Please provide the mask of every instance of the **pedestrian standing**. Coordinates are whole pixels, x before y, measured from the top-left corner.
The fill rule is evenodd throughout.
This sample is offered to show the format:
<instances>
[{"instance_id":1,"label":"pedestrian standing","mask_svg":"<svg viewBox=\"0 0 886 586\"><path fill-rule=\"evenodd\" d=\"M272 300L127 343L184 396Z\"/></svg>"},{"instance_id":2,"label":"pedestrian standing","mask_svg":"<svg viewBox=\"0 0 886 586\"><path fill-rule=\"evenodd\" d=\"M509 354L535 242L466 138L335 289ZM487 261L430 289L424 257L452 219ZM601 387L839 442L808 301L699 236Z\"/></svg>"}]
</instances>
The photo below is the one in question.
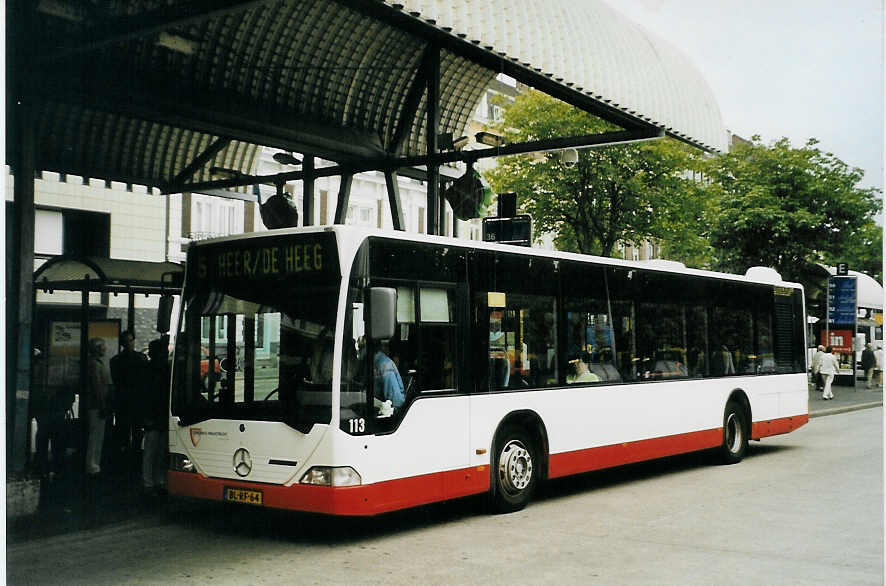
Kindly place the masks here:
<instances>
[{"instance_id":1,"label":"pedestrian standing","mask_svg":"<svg viewBox=\"0 0 886 586\"><path fill-rule=\"evenodd\" d=\"M137 459L136 448L140 445L139 428L140 424L136 401L142 394L147 371L148 360L143 354L135 350L135 335L130 329L120 335L120 352L110 359L110 371L114 387L114 399L115 421L113 440L114 464L122 471L128 473L135 470Z\"/></svg>"},{"instance_id":2,"label":"pedestrian standing","mask_svg":"<svg viewBox=\"0 0 886 586\"><path fill-rule=\"evenodd\" d=\"M148 350L149 355L148 374L145 387L143 412L145 433L144 440L144 451L142 461L142 478L144 494L147 498L166 495L166 456L169 410L169 388L170 382L168 358L168 339L160 338L150 342Z\"/></svg>"},{"instance_id":3,"label":"pedestrian standing","mask_svg":"<svg viewBox=\"0 0 886 586\"><path fill-rule=\"evenodd\" d=\"M875 368L877 363L875 354L870 343L866 343L861 358L861 367L865 374L866 382L866 389L872 389Z\"/></svg>"},{"instance_id":4,"label":"pedestrian standing","mask_svg":"<svg viewBox=\"0 0 886 586\"><path fill-rule=\"evenodd\" d=\"M883 363L884 358L882 346L879 346L875 353L876 362L875 371L875 385L879 388L883 385L882 378Z\"/></svg>"},{"instance_id":5,"label":"pedestrian standing","mask_svg":"<svg viewBox=\"0 0 886 586\"><path fill-rule=\"evenodd\" d=\"M832 346L827 346L824 354L821 359L820 368L820 372L824 378L824 387L822 397L823 400L832 400L834 397L831 387L834 379L839 370L839 363L837 358L832 352Z\"/></svg>"},{"instance_id":6,"label":"pedestrian standing","mask_svg":"<svg viewBox=\"0 0 886 586\"><path fill-rule=\"evenodd\" d=\"M821 372L820 373L821 360L824 355L825 348L823 345L819 345L816 350L812 358L811 370L816 391L821 392L823 389L823 378Z\"/></svg>"},{"instance_id":7,"label":"pedestrian standing","mask_svg":"<svg viewBox=\"0 0 886 586\"><path fill-rule=\"evenodd\" d=\"M99 338L91 338L88 343L89 347L87 399L88 435L86 457L86 471L88 475L94 477L101 472L101 463L107 417L111 414L111 401L108 369L103 360L106 351L105 342Z\"/></svg>"}]
</instances>

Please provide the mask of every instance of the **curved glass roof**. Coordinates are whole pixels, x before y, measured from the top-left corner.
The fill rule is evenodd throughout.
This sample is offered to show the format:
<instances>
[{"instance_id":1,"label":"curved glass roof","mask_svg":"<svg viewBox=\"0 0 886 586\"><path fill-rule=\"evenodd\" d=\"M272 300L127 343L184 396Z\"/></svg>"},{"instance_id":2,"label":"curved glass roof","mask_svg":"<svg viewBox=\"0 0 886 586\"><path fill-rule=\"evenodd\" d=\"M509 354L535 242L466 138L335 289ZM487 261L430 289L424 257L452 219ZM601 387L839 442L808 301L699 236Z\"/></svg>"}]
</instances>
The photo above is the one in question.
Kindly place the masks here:
<instances>
[{"instance_id":1,"label":"curved glass roof","mask_svg":"<svg viewBox=\"0 0 886 586\"><path fill-rule=\"evenodd\" d=\"M26 2L13 5L8 87L13 111L19 102L33 108L37 169L153 186L169 192L218 179L219 171L231 176L255 174L260 146L311 154L354 169L426 154L427 58L440 52L439 132L462 135L486 87L499 72L630 130L660 130L707 150L726 150L726 138L715 99L695 68L674 49L633 24L600 0L483 0L215 0L109 0L105 2Z\"/></svg>"}]
</instances>

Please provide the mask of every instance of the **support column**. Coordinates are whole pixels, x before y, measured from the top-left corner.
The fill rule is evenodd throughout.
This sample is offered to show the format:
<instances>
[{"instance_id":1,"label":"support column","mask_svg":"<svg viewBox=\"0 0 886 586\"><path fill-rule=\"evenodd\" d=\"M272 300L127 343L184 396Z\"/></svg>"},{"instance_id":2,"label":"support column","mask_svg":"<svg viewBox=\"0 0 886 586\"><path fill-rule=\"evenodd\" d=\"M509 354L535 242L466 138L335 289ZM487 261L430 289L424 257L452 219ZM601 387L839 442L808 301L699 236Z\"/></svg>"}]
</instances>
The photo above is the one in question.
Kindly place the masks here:
<instances>
[{"instance_id":1,"label":"support column","mask_svg":"<svg viewBox=\"0 0 886 586\"><path fill-rule=\"evenodd\" d=\"M80 346L79 359L79 401L78 417L81 421L80 432L80 443L81 447L76 464L81 470L85 470L86 458L86 446L88 445L89 425L88 411L91 407L87 390L89 386L88 367L89 354L88 348L89 300L89 278L87 274L81 297Z\"/></svg>"},{"instance_id":2,"label":"support column","mask_svg":"<svg viewBox=\"0 0 886 586\"><path fill-rule=\"evenodd\" d=\"M127 329L135 334L135 294L131 291L129 291L128 296L127 326Z\"/></svg>"},{"instance_id":3,"label":"support column","mask_svg":"<svg viewBox=\"0 0 886 586\"><path fill-rule=\"evenodd\" d=\"M341 176L338 198L334 221L335 224L344 224L346 219L348 209L350 193L354 174L348 173Z\"/></svg>"},{"instance_id":4,"label":"support column","mask_svg":"<svg viewBox=\"0 0 886 586\"><path fill-rule=\"evenodd\" d=\"M385 171L385 177L386 185L392 218L393 229L403 231L404 229L402 209L396 172L392 171Z\"/></svg>"},{"instance_id":5,"label":"support column","mask_svg":"<svg viewBox=\"0 0 886 586\"><path fill-rule=\"evenodd\" d=\"M303 159L302 168L304 173L303 180L303 208L302 213L304 226L312 226L314 222L314 186L315 182L314 171L314 156L305 154Z\"/></svg>"},{"instance_id":6,"label":"support column","mask_svg":"<svg viewBox=\"0 0 886 586\"><path fill-rule=\"evenodd\" d=\"M440 77L440 51L438 46L433 46L426 54L424 66L427 72L427 87L426 148L428 161L427 168L427 234L436 235L440 234L439 209L440 181L439 164L433 161L438 152Z\"/></svg>"},{"instance_id":7,"label":"support column","mask_svg":"<svg viewBox=\"0 0 886 586\"><path fill-rule=\"evenodd\" d=\"M35 157L33 108L24 99L14 106L17 114L15 143L16 153L14 173L14 228L16 232L14 253L6 257L13 266L11 273L14 281L7 283L7 292L11 297L6 316L8 326L14 330L15 345L7 351L7 368L14 371L12 383L7 389L7 458L9 472L21 472L26 464L28 445L28 408L30 389L31 353L31 335L33 308L34 236L35 220L34 197Z\"/></svg>"}]
</instances>

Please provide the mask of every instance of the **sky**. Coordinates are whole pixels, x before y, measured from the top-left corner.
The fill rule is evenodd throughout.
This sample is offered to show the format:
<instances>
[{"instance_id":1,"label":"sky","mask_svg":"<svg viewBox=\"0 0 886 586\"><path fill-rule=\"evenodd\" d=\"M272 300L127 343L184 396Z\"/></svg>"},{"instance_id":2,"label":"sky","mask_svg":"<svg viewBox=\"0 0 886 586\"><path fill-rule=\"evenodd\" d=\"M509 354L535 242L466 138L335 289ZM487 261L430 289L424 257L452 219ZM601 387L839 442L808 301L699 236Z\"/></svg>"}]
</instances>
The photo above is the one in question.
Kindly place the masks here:
<instances>
[{"instance_id":1,"label":"sky","mask_svg":"<svg viewBox=\"0 0 886 586\"><path fill-rule=\"evenodd\" d=\"M883 94L883 0L606 0L614 8L682 51L703 75L718 100L725 127L746 139L758 134L766 144L786 136L794 147L802 147L811 136L820 141L818 148L831 153L849 165L866 171L862 186L883 188L884 115Z\"/></svg>"}]
</instances>

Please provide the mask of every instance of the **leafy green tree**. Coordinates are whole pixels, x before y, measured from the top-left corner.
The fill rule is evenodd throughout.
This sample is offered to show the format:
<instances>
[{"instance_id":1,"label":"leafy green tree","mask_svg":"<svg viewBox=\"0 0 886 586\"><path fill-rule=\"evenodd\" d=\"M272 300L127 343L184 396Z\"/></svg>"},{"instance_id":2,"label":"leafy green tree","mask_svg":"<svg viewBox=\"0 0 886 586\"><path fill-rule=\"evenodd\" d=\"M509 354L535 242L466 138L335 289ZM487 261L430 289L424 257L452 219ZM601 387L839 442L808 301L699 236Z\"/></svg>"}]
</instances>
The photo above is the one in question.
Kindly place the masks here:
<instances>
[{"instance_id":1,"label":"leafy green tree","mask_svg":"<svg viewBox=\"0 0 886 586\"><path fill-rule=\"evenodd\" d=\"M639 242L650 237L667 241L674 259L703 259L708 251L702 228L706 204L687 170L697 166L693 149L675 141L663 139L643 143L579 150L578 162L570 168L561 163L558 157L516 156L499 158L497 167L485 173L495 192L515 192L521 209L532 216L535 234L553 233L557 249L610 257L617 243L622 241ZM601 120L535 90L522 93L512 104L505 105L503 122L494 128L510 142L516 142L600 133L619 129Z\"/></svg>"},{"instance_id":2,"label":"leafy green tree","mask_svg":"<svg viewBox=\"0 0 886 586\"><path fill-rule=\"evenodd\" d=\"M839 262L847 262L851 269L867 274L881 283L883 282L883 227L872 220L868 220L862 227L853 232L843 251L835 253L828 253L825 257L826 264L834 266Z\"/></svg>"},{"instance_id":3,"label":"leafy green tree","mask_svg":"<svg viewBox=\"0 0 886 586\"><path fill-rule=\"evenodd\" d=\"M792 148L788 139L781 139L767 146L756 135L750 142L737 145L731 152L709 160L704 171L711 181L710 190L717 203L712 215L711 240L715 255L714 268L739 273L751 266L760 265L774 267L787 279L804 282L804 277L813 273L810 264L840 260L856 264L846 256L861 250L879 256L870 237L874 215L882 208L877 189L859 187L864 171L850 167L833 155L816 148L816 139L810 139L803 148Z\"/></svg>"}]
</instances>

